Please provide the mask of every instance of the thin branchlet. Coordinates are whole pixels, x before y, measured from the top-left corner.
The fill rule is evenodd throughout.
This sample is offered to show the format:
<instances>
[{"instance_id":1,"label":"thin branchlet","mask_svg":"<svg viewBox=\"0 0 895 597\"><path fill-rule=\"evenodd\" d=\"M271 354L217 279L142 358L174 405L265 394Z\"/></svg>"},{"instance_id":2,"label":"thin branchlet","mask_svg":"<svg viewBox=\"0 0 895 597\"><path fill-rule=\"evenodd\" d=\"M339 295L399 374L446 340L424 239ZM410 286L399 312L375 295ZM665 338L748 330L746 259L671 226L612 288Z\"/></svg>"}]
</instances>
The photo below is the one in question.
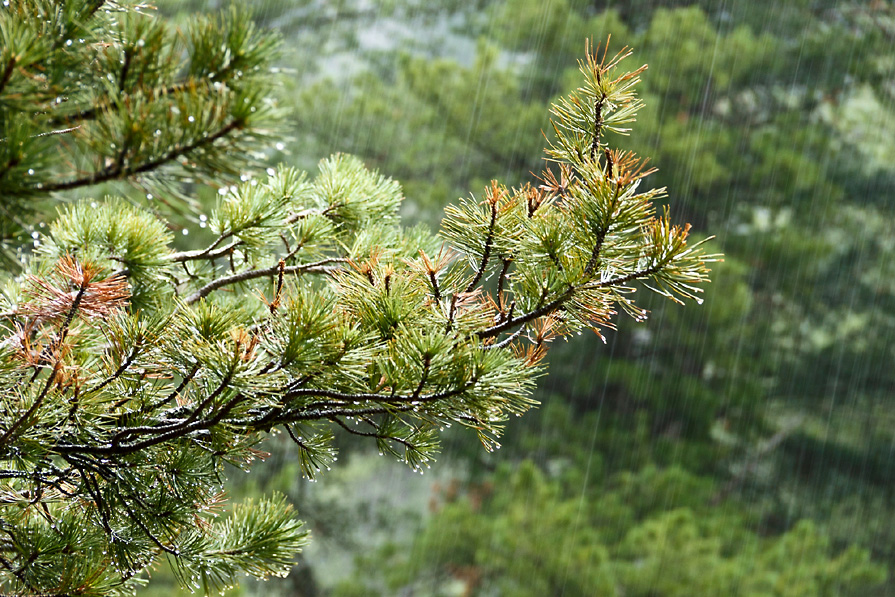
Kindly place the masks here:
<instances>
[{"instance_id":1,"label":"thin branchlet","mask_svg":"<svg viewBox=\"0 0 895 597\"><path fill-rule=\"evenodd\" d=\"M40 193L48 193L65 191L145 174L158 169L165 165L204 147L209 146L245 126L245 122L240 119L234 119L213 133L195 140L185 145L175 147L166 153L154 159L130 166L125 165L127 147L122 149L113 165L80 178L76 178L65 181L41 183Z\"/></svg>"},{"instance_id":2,"label":"thin branchlet","mask_svg":"<svg viewBox=\"0 0 895 597\"><path fill-rule=\"evenodd\" d=\"M138 344L133 347L133 348L125 360L111 375L94 387L88 390L92 392L97 392L101 390L117 379L133 364L140 352L142 345ZM124 399L124 400L117 402L113 405L113 409L117 408L128 401L130 399Z\"/></svg>"},{"instance_id":3,"label":"thin branchlet","mask_svg":"<svg viewBox=\"0 0 895 597\"><path fill-rule=\"evenodd\" d=\"M190 251L175 253L167 256L167 260L176 263L180 263L188 261L203 260L213 261L218 258L227 255L233 250L239 247L244 243L240 240L236 240L218 249L218 245L230 235L222 235L208 247L202 250Z\"/></svg>"},{"instance_id":4,"label":"thin branchlet","mask_svg":"<svg viewBox=\"0 0 895 597\"><path fill-rule=\"evenodd\" d=\"M501 257L502 267L497 280L497 304L502 305L504 289L508 279L508 273L509 269L512 264L512 259L505 257Z\"/></svg>"},{"instance_id":5,"label":"thin branchlet","mask_svg":"<svg viewBox=\"0 0 895 597\"><path fill-rule=\"evenodd\" d=\"M11 77L14 71L16 64L16 56L11 56L7 62L2 74L0 77L0 93L3 92Z\"/></svg>"},{"instance_id":6,"label":"thin branchlet","mask_svg":"<svg viewBox=\"0 0 895 597\"><path fill-rule=\"evenodd\" d=\"M333 268L325 267L332 264L347 262L346 258L332 257L311 263L280 268L279 262L275 265L264 269L244 271L213 280L188 297L183 301L187 305L192 304L207 296L216 290L223 288L227 286L260 278L279 276L281 271L285 274L314 274L321 273L328 274L334 272Z\"/></svg>"},{"instance_id":7,"label":"thin branchlet","mask_svg":"<svg viewBox=\"0 0 895 597\"><path fill-rule=\"evenodd\" d=\"M574 297L577 292L593 289L620 286L632 281L648 277L660 271L667 263L659 262L654 266L622 276L605 280L587 282L577 287L572 286L552 300L529 312L483 330L476 333L479 338L483 339L495 337L518 326L529 322L555 311Z\"/></svg>"},{"instance_id":8,"label":"thin branchlet","mask_svg":"<svg viewBox=\"0 0 895 597\"><path fill-rule=\"evenodd\" d=\"M195 363L188 373L184 376L179 385L175 388L166 396L160 400L148 406L144 410L144 412L153 412L174 401L177 397L181 395L189 383L194 379L201 367L200 363Z\"/></svg>"},{"instance_id":9,"label":"thin branchlet","mask_svg":"<svg viewBox=\"0 0 895 597\"><path fill-rule=\"evenodd\" d=\"M594 125L592 133L592 138L590 150L590 161L595 162L598 154L603 123L603 106L607 96L602 92L594 102ZM597 80L599 81L600 76L597 72Z\"/></svg>"},{"instance_id":10,"label":"thin branchlet","mask_svg":"<svg viewBox=\"0 0 895 597\"><path fill-rule=\"evenodd\" d=\"M490 220L488 224L481 261L479 266L473 278L467 286L464 292L468 293L473 291L482 278L490 260L491 253L494 240L495 230L499 212L500 203L504 195L504 191L499 188L496 181L492 181L492 186L487 199L490 209Z\"/></svg>"}]
</instances>

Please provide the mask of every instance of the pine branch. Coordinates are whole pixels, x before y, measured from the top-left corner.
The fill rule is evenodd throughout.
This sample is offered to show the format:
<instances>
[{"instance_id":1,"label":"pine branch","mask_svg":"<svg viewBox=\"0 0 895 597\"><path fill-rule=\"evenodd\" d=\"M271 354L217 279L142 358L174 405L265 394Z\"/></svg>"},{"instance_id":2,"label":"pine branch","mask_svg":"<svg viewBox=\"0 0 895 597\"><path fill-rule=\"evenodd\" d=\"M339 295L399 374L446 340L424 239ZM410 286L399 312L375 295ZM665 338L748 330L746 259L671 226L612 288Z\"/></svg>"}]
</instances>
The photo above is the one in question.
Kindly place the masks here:
<instances>
[{"instance_id":1,"label":"pine branch","mask_svg":"<svg viewBox=\"0 0 895 597\"><path fill-rule=\"evenodd\" d=\"M480 265L472 281L469 283L464 292L468 293L473 291L478 283L481 279L487 267L490 257L498 213L498 197L489 198L489 202L491 214L484 245L483 253Z\"/></svg>"},{"instance_id":2,"label":"pine branch","mask_svg":"<svg viewBox=\"0 0 895 597\"><path fill-rule=\"evenodd\" d=\"M224 377L216 389L211 392L193 411L186 420L170 425L164 426L133 427L120 432L113 437L111 441L111 446L118 446L124 438L134 435L161 434L188 427L191 424L198 418L199 414L227 389L233 375L232 370L228 375Z\"/></svg>"},{"instance_id":3,"label":"pine branch","mask_svg":"<svg viewBox=\"0 0 895 597\"><path fill-rule=\"evenodd\" d=\"M179 385L164 398L146 408L144 412L153 412L165 405L176 399L177 396L181 394L188 384L194 379L201 367L200 363L196 363L193 367L183 379Z\"/></svg>"},{"instance_id":4,"label":"pine branch","mask_svg":"<svg viewBox=\"0 0 895 597\"><path fill-rule=\"evenodd\" d=\"M121 492L116 490L115 492L119 501L127 514L129 519L134 522L155 545L164 552L175 557L179 555L178 550L166 546L146 525L143 521L134 511L129 505Z\"/></svg>"},{"instance_id":5,"label":"pine branch","mask_svg":"<svg viewBox=\"0 0 895 597\"><path fill-rule=\"evenodd\" d=\"M88 467L90 463L84 463L77 453L69 456L63 455L66 460L79 474L86 491L93 501L100 516L101 523L105 532L111 536L113 532L110 525L108 509L97 484L84 469L86 464Z\"/></svg>"},{"instance_id":6,"label":"pine branch","mask_svg":"<svg viewBox=\"0 0 895 597\"><path fill-rule=\"evenodd\" d=\"M578 289L571 285L569 289L550 302L525 314L516 317L512 317L501 323L475 333L478 338L483 339L495 337L506 331L507 331L555 311L572 298Z\"/></svg>"},{"instance_id":7,"label":"pine branch","mask_svg":"<svg viewBox=\"0 0 895 597\"><path fill-rule=\"evenodd\" d=\"M94 16L99 9L103 7L107 2L107 0L95 0L95 6L91 7L83 18L83 21L86 22Z\"/></svg>"},{"instance_id":8,"label":"pine branch","mask_svg":"<svg viewBox=\"0 0 895 597\"><path fill-rule=\"evenodd\" d=\"M0 564L23 583L24 585L29 587L34 591L34 587L27 580L23 573L23 570L20 568L14 568L11 563L4 558L0 557ZM35 593L36 597L40 597L40 594Z\"/></svg>"},{"instance_id":9,"label":"pine branch","mask_svg":"<svg viewBox=\"0 0 895 597\"><path fill-rule=\"evenodd\" d=\"M212 418L197 420L186 426L180 425L171 428L167 431L138 443L116 446L111 444L105 446L66 444L53 446L52 450L61 455L122 456L139 452L151 447L185 437L196 431L210 429L230 413L235 407L250 398L242 394L238 395L222 406Z\"/></svg>"},{"instance_id":10,"label":"pine branch","mask_svg":"<svg viewBox=\"0 0 895 597\"><path fill-rule=\"evenodd\" d=\"M431 284L433 292L433 297L434 301L440 305L441 298L441 294L435 270L431 269L428 272L429 280Z\"/></svg>"},{"instance_id":11,"label":"pine branch","mask_svg":"<svg viewBox=\"0 0 895 597\"><path fill-rule=\"evenodd\" d=\"M416 389L411 395L405 396L388 395L372 393L349 393L311 388L302 388L284 392L284 398L293 399L302 396L317 396L352 403L374 402L393 403L398 404L406 402L414 402L419 403L439 401L455 396L469 389L471 385L467 383L459 388L443 392L420 396Z\"/></svg>"},{"instance_id":12,"label":"pine branch","mask_svg":"<svg viewBox=\"0 0 895 597\"><path fill-rule=\"evenodd\" d=\"M31 407L0 437L0 446L5 445L10 436L23 424L31 418L41 406L45 398L56 379L62 362L57 360L54 365L52 372L48 376L43 389L37 397Z\"/></svg>"},{"instance_id":13,"label":"pine branch","mask_svg":"<svg viewBox=\"0 0 895 597\"><path fill-rule=\"evenodd\" d=\"M141 345L137 344L131 351L125 360L114 373L101 382L95 388L90 388L89 392L97 392L99 391L120 377L133 363L140 352ZM131 398L127 398L118 402L113 407L113 409L119 407Z\"/></svg>"},{"instance_id":14,"label":"pine branch","mask_svg":"<svg viewBox=\"0 0 895 597\"><path fill-rule=\"evenodd\" d=\"M603 106L606 99L605 93L601 93L598 99L595 100L594 109L594 128L592 134L592 139L590 151L590 162L595 162L600 143L601 132L603 124ZM598 84L600 80L599 71L596 72Z\"/></svg>"},{"instance_id":15,"label":"pine branch","mask_svg":"<svg viewBox=\"0 0 895 597\"><path fill-rule=\"evenodd\" d=\"M363 393L355 394L313 389L302 389L287 393L284 398L294 398L300 396L321 396L354 403L377 402L388 406L353 409L343 409L317 410L307 406L297 411L284 410L279 416L269 419L266 414L240 424L247 430L252 430L258 422L271 423L268 428L289 422L327 420L332 416L355 416L387 413L393 411L412 410L422 403L442 401L466 392L473 386L475 382L468 382L462 386L445 392L419 396L391 396ZM108 445L102 446L82 444L56 444L50 450L61 455L100 456L111 457L132 454L165 442L181 438L199 430L210 429L219 423L239 404L249 399L240 393L208 418L179 423L164 427L135 427L120 433ZM133 432L145 435L155 433L159 434L138 443L121 445L120 440ZM193 414L200 412L203 408L197 408ZM231 425L240 421L231 421ZM208 400L202 403L207 406Z\"/></svg>"},{"instance_id":16,"label":"pine branch","mask_svg":"<svg viewBox=\"0 0 895 597\"><path fill-rule=\"evenodd\" d=\"M410 411L418 407L412 404L405 404L401 405L392 405L386 406L357 408L331 407L327 410L309 410L303 409L295 411L284 411L279 419L285 422L316 421L321 420L328 420L334 416L341 416L350 417L378 415Z\"/></svg>"},{"instance_id":17,"label":"pine branch","mask_svg":"<svg viewBox=\"0 0 895 597\"><path fill-rule=\"evenodd\" d=\"M36 134L31 137L38 138L50 136L62 135L70 133L80 129L81 125L76 126L62 129L54 130Z\"/></svg>"},{"instance_id":18,"label":"pine branch","mask_svg":"<svg viewBox=\"0 0 895 597\"><path fill-rule=\"evenodd\" d=\"M52 126L56 126L78 122L82 123L96 119L102 113L113 105L111 98L106 100L90 108L77 112L54 117L49 121ZM149 89L147 92L147 99L152 100L173 96L187 91L191 91L196 82L191 80L180 83L174 84L162 89ZM119 90L123 92L124 88Z\"/></svg>"},{"instance_id":19,"label":"pine branch","mask_svg":"<svg viewBox=\"0 0 895 597\"><path fill-rule=\"evenodd\" d=\"M606 280L589 282L582 285L580 289L604 288L609 287L620 286L632 281L648 277L657 273L665 267L670 259L658 262L656 265L646 269L633 272L624 276L619 277Z\"/></svg>"},{"instance_id":20,"label":"pine branch","mask_svg":"<svg viewBox=\"0 0 895 597\"><path fill-rule=\"evenodd\" d=\"M497 303L499 306L503 304L502 302L504 287L507 281L507 277L508 271L512 263L512 259L501 257L502 264L502 268L499 274L497 282Z\"/></svg>"},{"instance_id":21,"label":"pine branch","mask_svg":"<svg viewBox=\"0 0 895 597\"><path fill-rule=\"evenodd\" d=\"M589 260L585 267L584 272L586 275L590 275L598 263L601 250L609 229L609 224L600 228ZM617 184L613 202L610 208L610 212L615 209L615 203L618 199L619 193L619 188Z\"/></svg>"},{"instance_id":22,"label":"pine branch","mask_svg":"<svg viewBox=\"0 0 895 597\"><path fill-rule=\"evenodd\" d=\"M627 275L607 280L587 282L576 287L572 286L566 291L553 300L536 309L517 317L511 318L506 321L476 333L475 335L481 339L491 338L557 310L564 304L574 297L575 293L590 289L619 286L629 282L647 277L655 274L664 268L667 264L666 260L644 270L633 272Z\"/></svg>"},{"instance_id":23,"label":"pine branch","mask_svg":"<svg viewBox=\"0 0 895 597\"><path fill-rule=\"evenodd\" d=\"M482 349L487 350L499 350L505 348L509 346L516 340L520 337L523 332L525 328L521 327L512 334L502 341L495 344L487 345Z\"/></svg>"},{"instance_id":24,"label":"pine branch","mask_svg":"<svg viewBox=\"0 0 895 597\"><path fill-rule=\"evenodd\" d=\"M215 249L218 245L231 235L222 235L211 245L205 249L175 253L166 257L167 260L176 263L182 263L187 261L204 260L214 260L229 253L243 244L242 240L236 240L222 247Z\"/></svg>"},{"instance_id":25,"label":"pine branch","mask_svg":"<svg viewBox=\"0 0 895 597\"><path fill-rule=\"evenodd\" d=\"M0 77L0 95L3 92L10 79L15 68L16 63L16 59L13 55L7 62L6 66L3 71L3 73Z\"/></svg>"},{"instance_id":26,"label":"pine branch","mask_svg":"<svg viewBox=\"0 0 895 597\"><path fill-rule=\"evenodd\" d=\"M109 167L85 177L56 183L44 183L41 192L56 192L76 189L82 187L89 186L142 174L155 170L196 150L209 145L237 130L244 128L246 122L241 119L235 119L214 133L198 139L182 147L177 147L158 158L144 163L135 167L124 167L127 147L123 148L113 166Z\"/></svg>"},{"instance_id":27,"label":"pine branch","mask_svg":"<svg viewBox=\"0 0 895 597\"><path fill-rule=\"evenodd\" d=\"M214 280L210 282L184 300L185 304L190 305L209 295L216 290L227 286L260 278L277 276L281 270L279 264L267 268L258 270L249 270ZM313 263L291 266L282 268L283 274L330 273L334 270L324 266L334 263L343 263L348 260L344 258L327 258Z\"/></svg>"},{"instance_id":28,"label":"pine branch","mask_svg":"<svg viewBox=\"0 0 895 597\"><path fill-rule=\"evenodd\" d=\"M194 562L176 549L194 535L189 525L210 505L221 461L251 461L254 442L273 427L282 426L299 447L302 470L309 474L329 463L334 429L377 440L380 447L417 468L434 445L434 424L451 421L477 429L487 443L504 419L529 409L537 366L551 337L610 323L614 304L634 312L621 287L634 280L651 277L658 293L692 298L706 272L701 252L686 247L687 230L652 218L654 192L633 195L643 164L628 152L607 153L603 171L598 166L602 129L621 132L640 104L631 90L637 74L604 76L623 56L607 61L588 56L585 86L555 106L557 141L547 152L560 164L559 177L547 174L542 187L512 190L493 181L483 203L470 199L447 211L441 236L452 248L431 261L421 249L419 259L408 258L417 248L438 246L439 238L397 228L400 187L351 157L339 156L321 162L320 175L313 183L289 168L275 172L266 184L243 185L220 202L210 221L218 237L203 249L172 252L170 231L158 216L107 201L89 208L82 204L63 211L28 271L45 272L68 255L95 259L91 271L126 268L114 305L68 275L62 287L34 274L28 280L53 301L30 300L13 307L1 347L9 365L39 361L19 412L5 413L0 444L8 454L26 440L39 448L32 470L18 471L18 460L0 468L0 478L36 506L37 523L83 513L87 529L102 543L122 585L167 553L194 575L199 561L212 579L229 578L227 555L265 570L265 557L235 544L201 543ZM219 142L249 125L239 111L214 114L205 139L185 124L180 136L157 135L157 146L143 144L141 128L116 132L127 116L108 113L111 134L125 137L94 169L55 177L41 192L58 192L140 175L179 161L196 160L205 172L217 166L233 171ZM158 70L131 46L109 53L109 84L121 97L149 71L150 86ZM219 57L220 39L210 24L192 34L198 55ZM23 175L14 158L5 158L5 186L37 190ZM247 304L231 309L229 301L202 301L216 291L239 287ZM141 101L179 94L163 76L155 89L139 89ZM13 573L30 551L0 564L0 580L19 585ZM244 291L252 280L272 280L273 300ZM174 334L148 333L136 312L150 312L153 330L171 322ZM89 120L110 107L101 103L64 118ZM285 275L329 274L310 283L285 284ZM17 72L0 64L0 93ZM496 295L483 293L484 279L496 270ZM237 19L227 43L250 35ZM179 96L188 107L203 100L203 86L194 96ZM189 70L206 75L219 66L196 63ZM268 46L262 41L249 61L261 60ZM302 249L319 261L295 264ZM22 382L21 365L8 383ZM74 127L39 134L65 135ZM41 392L38 387L40 374L49 375ZM355 270L342 267L350 255Z\"/></svg>"},{"instance_id":29,"label":"pine branch","mask_svg":"<svg viewBox=\"0 0 895 597\"><path fill-rule=\"evenodd\" d=\"M423 361L423 370L418 384L411 397L411 399L417 400L426 383L427 383L430 371L431 362L431 358L429 355L425 355Z\"/></svg>"},{"instance_id":30,"label":"pine branch","mask_svg":"<svg viewBox=\"0 0 895 597\"><path fill-rule=\"evenodd\" d=\"M334 422L350 434L358 436L394 441L404 446L410 450L418 450L417 446L411 442L402 438L391 435L381 433L373 421L365 421L373 426L378 430L375 432L364 432L352 428L339 418L336 415L328 419Z\"/></svg>"}]
</instances>

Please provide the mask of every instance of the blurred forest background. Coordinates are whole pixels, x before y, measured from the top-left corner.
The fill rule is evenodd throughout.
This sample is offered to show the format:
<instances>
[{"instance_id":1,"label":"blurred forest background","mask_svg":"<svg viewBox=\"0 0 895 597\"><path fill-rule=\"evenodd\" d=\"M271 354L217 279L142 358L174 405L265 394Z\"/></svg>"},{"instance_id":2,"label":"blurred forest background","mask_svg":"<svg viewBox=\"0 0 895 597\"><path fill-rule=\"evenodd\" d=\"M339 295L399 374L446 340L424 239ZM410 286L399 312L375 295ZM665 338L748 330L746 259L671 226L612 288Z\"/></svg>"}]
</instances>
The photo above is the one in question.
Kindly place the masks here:
<instances>
[{"instance_id":1,"label":"blurred forest background","mask_svg":"<svg viewBox=\"0 0 895 597\"><path fill-rule=\"evenodd\" d=\"M404 186L404 218L437 227L445 203L482 190L492 177L518 187L542 169L550 101L574 88L586 38L635 48L628 69L649 63L639 90L646 103L630 136L610 141L648 157L660 170L645 182L668 187L673 220L692 222L698 235L716 235L712 249L726 253L700 308L649 298L655 309L645 325L622 319L605 346L595 335L554 346L537 397L543 406L507 426L502 450L487 454L469 432L449 430L438 464L422 478L375 452L375 446L343 438L340 465L313 484L300 477L292 449L272 438L264 447L273 455L247 475L234 470L233 496L282 490L313 529L314 540L289 578L239 587L230 595L351 596L366 595L479 596L895 595L895 145L895 4L882 0L627 0L256 0L253 11L259 25L282 32L282 104L292 114L273 159L313 170L317 160L337 151L352 153ZM219 11L227 3L210 0L158 0L161 13L184 22L197 12ZM207 240L198 214L184 216L184 247ZM160 569L145 595L172 595L174 585Z\"/></svg>"}]
</instances>

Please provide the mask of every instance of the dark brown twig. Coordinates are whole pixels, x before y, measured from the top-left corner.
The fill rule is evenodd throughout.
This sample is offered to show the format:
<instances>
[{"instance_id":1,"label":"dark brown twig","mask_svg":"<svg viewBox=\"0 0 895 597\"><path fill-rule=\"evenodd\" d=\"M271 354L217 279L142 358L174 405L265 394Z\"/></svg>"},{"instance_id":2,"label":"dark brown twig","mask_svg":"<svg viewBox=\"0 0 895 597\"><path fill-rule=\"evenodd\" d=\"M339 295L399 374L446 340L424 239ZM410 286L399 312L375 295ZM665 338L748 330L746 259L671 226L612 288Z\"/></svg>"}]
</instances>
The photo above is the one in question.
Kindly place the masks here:
<instances>
[{"instance_id":1,"label":"dark brown twig","mask_svg":"<svg viewBox=\"0 0 895 597\"><path fill-rule=\"evenodd\" d=\"M279 263L268 268L241 272L211 281L183 301L188 305L194 303L215 291L226 286L259 278L276 276L281 272ZM346 258L328 258L312 263L284 267L282 270L283 274L324 273L329 273L333 270L324 266L329 264L346 262Z\"/></svg>"}]
</instances>

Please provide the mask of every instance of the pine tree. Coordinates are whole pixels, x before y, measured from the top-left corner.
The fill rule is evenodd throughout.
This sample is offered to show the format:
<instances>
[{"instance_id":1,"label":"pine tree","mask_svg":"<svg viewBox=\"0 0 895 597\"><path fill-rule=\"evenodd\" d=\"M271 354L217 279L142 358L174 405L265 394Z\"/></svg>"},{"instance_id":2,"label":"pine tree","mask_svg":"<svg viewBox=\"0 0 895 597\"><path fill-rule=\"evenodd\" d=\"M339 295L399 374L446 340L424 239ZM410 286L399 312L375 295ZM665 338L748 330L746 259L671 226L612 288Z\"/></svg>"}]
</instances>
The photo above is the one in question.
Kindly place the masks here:
<instances>
[{"instance_id":1,"label":"pine tree","mask_svg":"<svg viewBox=\"0 0 895 597\"><path fill-rule=\"evenodd\" d=\"M689 227L676 226L652 206L664 191L637 192L647 161L607 146L606 132L626 133L641 104L633 91L645 66L627 73L619 65L631 52L589 52L581 65L583 86L554 106L555 130L541 184L510 188L497 183L447 209L440 234L399 226L400 186L347 155L323 159L314 179L291 168L268 169L266 177L226 186L261 146L275 111L268 99L275 38L256 32L241 13L198 23L181 33L133 6L93 0L7 2L0 14L0 188L7 235L26 227L33 201L110 181L148 186L161 198L175 196L178 181L210 180L225 185L207 224L217 238L197 251L174 251L165 208L116 197L69 202L29 251L7 252L24 270L7 278L0 308L0 497L0 592L19 595L100 595L133 593L147 569L167 559L182 582L207 592L227 587L243 572L258 577L284 574L308 535L281 497L237 505L221 518L224 464L246 467L263 454L257 446L268 434L285 433L294 442L304 475L312 479L334 462L333 433L360 434L420 472L438 451L438 430L455 423L473 429L488 449L496 446L502 422L533 407L532 391L550 340L591 329L600 335L619 308L639 320L647 316L632 297L636 281L676 301L696 298L713 258L687 242Z\"/></svg>"}]
</instances>

